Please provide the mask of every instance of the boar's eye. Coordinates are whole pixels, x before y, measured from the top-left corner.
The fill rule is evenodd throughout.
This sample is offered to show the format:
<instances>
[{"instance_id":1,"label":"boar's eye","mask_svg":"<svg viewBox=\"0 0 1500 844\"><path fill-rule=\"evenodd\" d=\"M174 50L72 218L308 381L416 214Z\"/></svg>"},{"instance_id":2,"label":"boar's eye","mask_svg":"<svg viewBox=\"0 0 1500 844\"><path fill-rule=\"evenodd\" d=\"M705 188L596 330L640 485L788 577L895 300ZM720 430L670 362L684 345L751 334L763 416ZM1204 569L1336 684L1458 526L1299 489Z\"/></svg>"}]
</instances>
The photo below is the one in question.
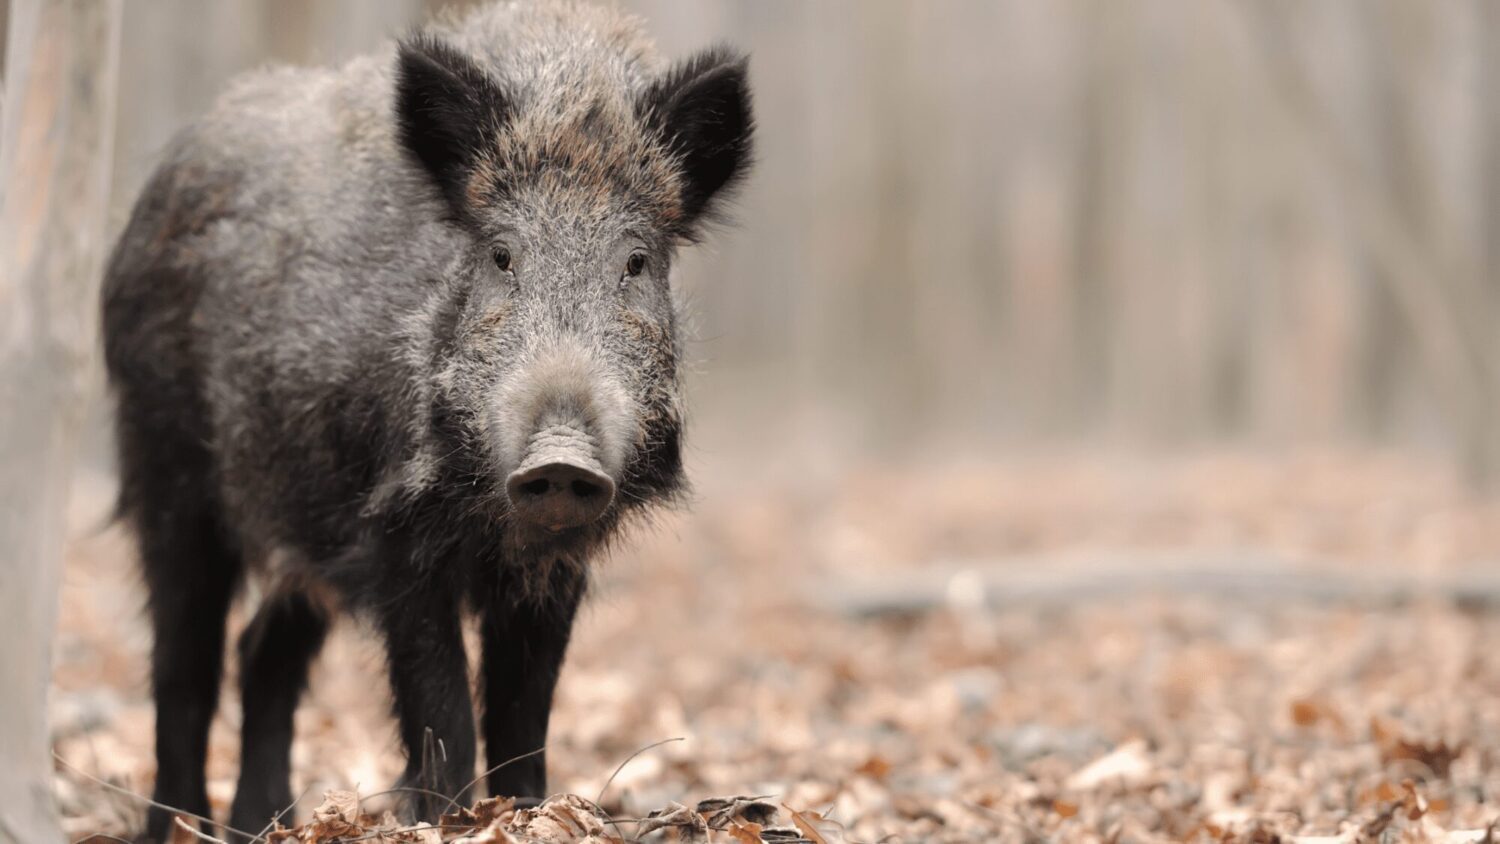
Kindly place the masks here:
<instances>
[{"instance_id":1,"label":"boar's eye","mask_svg":"<svg viewBox=\"0 0 1500 844\"><path fill-rule=\"evenodd\" d=\"M626 262L624 272L624 278L634 278L640 276L646 268L647 260L646 254L640 251L631 253Z\"/></svg>"},{"instance_id":2,"label":"boar's eye","mask_svg":"<svg viewBox=\"0 0 1500 844\"><path fill-rule=\"evenodd\" d=\"M510 271L512 267L512 255L510 250L505 247L498 247L493 254L493 259L496 265L501 271L506 272Z\"/></svg>"}]
</instances>

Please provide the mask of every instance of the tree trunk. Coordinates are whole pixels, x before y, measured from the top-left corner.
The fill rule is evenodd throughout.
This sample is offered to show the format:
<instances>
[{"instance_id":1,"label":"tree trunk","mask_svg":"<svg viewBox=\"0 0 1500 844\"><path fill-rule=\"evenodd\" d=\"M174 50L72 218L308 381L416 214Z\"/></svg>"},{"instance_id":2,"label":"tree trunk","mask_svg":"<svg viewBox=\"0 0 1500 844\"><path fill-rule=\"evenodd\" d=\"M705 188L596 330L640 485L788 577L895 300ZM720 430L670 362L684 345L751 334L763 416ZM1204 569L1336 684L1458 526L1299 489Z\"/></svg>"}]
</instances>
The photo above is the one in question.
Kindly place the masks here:
<instances>
[{"instance_id":1,"label":"tree trunk","mask_svg":"<svg viewBox=\"0 0 1500 844\"><path fill-rule=\"evenodd\" d=\"M121 8L119 0L12 0L7 35L3 108L0 117L0 426L0 617L6 622L0 643L0 807L0 842L42 842L62 840L51 797L51 763L46 711L68 483L95 340L94 320L110 159Z\"/></svg>"}]
</instances>

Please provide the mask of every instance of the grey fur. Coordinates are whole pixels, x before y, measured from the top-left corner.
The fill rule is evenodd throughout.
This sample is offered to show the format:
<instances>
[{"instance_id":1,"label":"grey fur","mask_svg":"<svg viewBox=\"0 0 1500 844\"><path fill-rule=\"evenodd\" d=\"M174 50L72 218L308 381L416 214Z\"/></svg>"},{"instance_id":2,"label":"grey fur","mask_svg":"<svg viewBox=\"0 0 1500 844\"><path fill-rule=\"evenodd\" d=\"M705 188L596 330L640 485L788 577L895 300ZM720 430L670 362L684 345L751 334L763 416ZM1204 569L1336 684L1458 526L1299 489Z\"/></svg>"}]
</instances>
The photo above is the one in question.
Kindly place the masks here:
<instances>
[{"instance_id":1,"label":"grey fur","mask_svg":"<svg viewBox=\"0 0 1500 844\"><path fill-rule=\"evenodd\" d=\"M427 30L470 57L504 88L518 116L476 181L560 147L575 157L572 169L545 167L476 211L472 228L454 224L454 211L395 137L392 116L395 46L335 69L270 69L238 80L209 115L176 142L152 190L169 195L164 207L144 209L121 244L111 281L132 275L121 264L181 268L203 285L190 318L200 380L212 417L211 444L231 520L255 558L292 543L281 514L290 472L341 472L339 457L325 449L328 401L345 391L377 396L400 458L383 461L373 488L358 491L361 515L375 517L432 489L447 444L431 430L432 403L445 400L466 413L470 446L486 451L496 470L513 465L545 399L572 389L584 398L606 468L622 473L649 430L638 422L644 414L680 419L679 330L666 276L678 238L670 226L679 179L670 154L637 114L640 95L666 69L634 21L605 9L567 2L493 5ZM458 353L436 362L431 354L441 310L463 295L469 302L456 327ZM613 282L632 246L651 253L651 271L622 295ZM492 267L489 252L495 243L507 243L517 256L514 280ZM120 337L114 345L152 345L146 337ZM480 497L476 505L503 510L503 499ZM578 131L589 110L602 129ZM128 331L179 331L181 326L138 326ZM112 295L149 297L150 291L116 291Z\"/></svg>"}]
</instances>

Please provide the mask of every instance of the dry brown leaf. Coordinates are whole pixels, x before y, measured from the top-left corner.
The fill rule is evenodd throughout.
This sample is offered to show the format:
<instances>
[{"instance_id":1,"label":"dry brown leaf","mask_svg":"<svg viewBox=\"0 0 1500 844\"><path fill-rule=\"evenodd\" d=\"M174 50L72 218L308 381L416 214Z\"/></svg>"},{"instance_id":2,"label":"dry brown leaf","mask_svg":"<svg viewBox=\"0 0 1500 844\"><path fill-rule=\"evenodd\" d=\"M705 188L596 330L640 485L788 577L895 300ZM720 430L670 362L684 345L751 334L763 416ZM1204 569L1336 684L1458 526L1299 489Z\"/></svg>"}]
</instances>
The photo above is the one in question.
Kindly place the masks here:
<instances>
[{"instance_id":1,"label":"dry brown leaf","mask_svg":"<svg viewBox=\"0 0 1500 844\"><path fill-rule=\"evenodd\" d=\"M762 844L761 834L762 828L760 824L748 821L732 820L726 831L737 844Z\"/></svg>"},{"instance_id":2,"label":"dry brown leaf","mask_svg":"<svg viewBox=\"0 0 1500 844\"><path fill-rule=\"evenodd\" d=\"M381 834L382 839L403 844L442 844L442 835L439 829L427 824L423 823L412 827L386 831Z\"/></svg>"},{"instance_id":3,"label":"dry brown leaf","mask_svg":"<svg viewBox=\"0 0 1500 844\"><path fill-rule=\"evenodd\" d=\"M1402 787L1403 792L1402 799L1402 806L1409 820L1418 820L1428 812L1428 805L1425 799L1419 794L1413 781L1409 779L1403 782Z\"/></svg>"},{"instance_id":4,"label":"dry brown leaf","mask_svg":"<svg viewBox=\"0 0 1500 844\"><path fill-rule=\"evenodd\" d=\"M700 840L707 837L708 831L706 820L701 813L677 803L672 803L664 810L654 811L639 823L636 832L637 839L653 832L670 827L678 829L680 835L685 836L685 840Z\"/></svg>"},{"instance_id":5,"label":"dry brown leaf","mask_svg":"<svg viewBox=\"0 0 1500 844\"><path fill-rule=\"evenodd\" d=\"M1293 723L1300 727L1309 727L1315 725L1321 717L1323 710L1319 704L1309 699L1298 699L1291 702L1290 712Z\"/></svg>"},{"instance_id":6,"label":"dry brown leaf","mask_svg":"<svg viewBox=\"0 0 1500 844\"><path fill-rule=\"evenodd\" d=\"M360 805L357 794L353 791L341 790L333 790L325 792L323 802L313 810L313 821L329 823L338 822L354 825L359 823Z\"/></svg>"},{"instance_id":7,"label":"dry brown leaf","mask_svg":"<svg viewBox=\"0 0 1500 844\"><path fill-rule=\"evenodd\" d=\"M503 820L514 813L515 798L507 797L492 797L477 802L469 813L475 817L475 825L485 827L492 825L498 820Z\"/></svg>"},{"instance_id":8,"label":"dry brown leaf","mask_svg":"<svg viewBox=\"0 0 1500 844\"><path fill-rule=\"evenodd\" d=\"M723 829L732 821L742 819L763 826L774 822L777 815L776 806L758 798L741 796L725 798L711 798L700 801L695 807L695 811L703 817L708 827L714 829Z\"/></svg>"},{"instance_id":9,"label":"dry brown leaf","mask_svg":"<svg viewBox=\"0 0 1500 844\"><path fill-rule=\"evenodd\" d=\"M1297 727L1304 729L1311 729L1320 725L1330 727L1342 735L1348 734L1348 725L1344 718L1334 706L1327 699L1316 697L1304 697L1292 701L1290 705L1290 718Z\"/></svg>"},{"instance_id":10,"label":"dry brown leaf","mask_svg":"<svg viewBox=\"0 0 1500 844\"><path fill-rule=\"evenodd\" d=\"M787 806L783 806L789 812L793 822L802 835L815 844L828 844L826 839L814 824L814 820L823 820L818 813L809 811L805 813L796 811Z\"/></svg>"},{"instance_id":11,"label":"dry brown leaf","mask_svg":"<svg viewBox=\"0 0 1500 844\"><path fill-rule=\"evenodd\" d=\"M481 800L468 808L462 808L457 812L441 816L439 828L448 831L470 826L470 832L454 840L454 844L509 844L516 841L508 826L515 818L514 799L495 797Z\"/></svg>"},{"instance_id":12,"label":"dry brown leaf","mask_svg":"<svg viewBox=\"0 0 1500 844\"><path fill-rule=\"evenodd\" d=\"M439 819L439 825L444 828L467 827L477 827L486 825L480 823L475 813L467 807L459 807L458 811L441 815Z\"/></svg>"},{"instance_id":13,"label":"dry brown leaf","mask_svg":"<svg viewBox=\"0 0 1500 844\"><path fill-rule=\"evenodd\" d=\"M1426 743L1419 741L1412 741L1402 738L1382 745L1381 750L1382 762L1389 763L1395 761L1409 760L1418 762L1430 770L1435 776L1445 779L1449 776L1453 762L1462 752L1462 745L1450 746L1445 742Z\"/></svg>"},{"instance_id":14,"label":"dry brown leaf","mask_svg":"<svg viewBox=\"0 0 1500 844\"><path fill-rule=\"evenodd\" d=\"M578 844L605 840L605 823L598 815L594 807L576 795L559 795L547 799L538 807L517 812L512 822L514 832L527 839L554 844Z\"/></svg>"},{"instance_id":15,"label":"dry brown leaf","mask_svg":"<svg viewBox=\"0 0 1500 844\"><path fill-rule=\"evenodd\" d=\"M855 769L856 773L862 774L880 782L884 782L894 767L887 759L877 754L870 756L859 766Z\"/></svg>"}]
</instances>

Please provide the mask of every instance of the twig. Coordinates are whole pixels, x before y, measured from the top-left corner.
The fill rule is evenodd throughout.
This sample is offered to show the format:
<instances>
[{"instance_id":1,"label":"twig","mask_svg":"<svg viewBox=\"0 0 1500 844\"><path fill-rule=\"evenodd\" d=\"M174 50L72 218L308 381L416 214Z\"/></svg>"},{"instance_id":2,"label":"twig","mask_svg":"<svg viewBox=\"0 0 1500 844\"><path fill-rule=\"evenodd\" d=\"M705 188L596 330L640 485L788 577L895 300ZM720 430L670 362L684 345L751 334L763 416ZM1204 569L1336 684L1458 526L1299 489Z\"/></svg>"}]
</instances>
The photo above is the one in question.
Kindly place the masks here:
<instances>
[{"instance_id":1,"label":"twig","mask_svg":"<svg viewBox=\"0 0 1500 844\"><path fill-rule=\"evenodd\" d=\"M679 741L684 741L685 737L675 737L658 741L640 748L621 762L602 787L594 802L597 806L602 801L603 797L609 786L628 763L641 754L647 751L666 744Z\"/></svg>"},{"instance_id":2,"label":"twig","mask_svg":"<svg viewBox=\"0 0 1500 844\"><path fill-rule=\"evenodd\" d=\"M548 748L544 745L535 750L513 757L483 772L477 777L467 783L458 793L463 793L490 775L514 763L542 753ZM456 806L455 802L450 798L450 806ZM491 793L491 797L498 796Z\"/></svg>"},{"instance_id":3,"label":"twig","mask_svg":"<svg viewBox=\"0 0 1500 844\"><path fill-rule=\"evenodd\" d=\"M103 833L93 833L70 843L73 844L82 844L102 838L111 841L122 842L122 844L134 844L130 840L114 835Z\"/></svg>"},{"instance_id":4,"label":"twig","mask_svg":"<svg viewBox=\"0 0 1500 844\"><path fill-rule=\"evenodd\" d=\"M154 807L195 819L207 824L220 826L224 829L251 840L252 842L262 840L259 836L222 824L217 824L213 819L156 801L99 778L75 766L53 751L52 755L57 762L77 774L115 793L130 797Z\"/></svg>"},{"instance_id":5,"label":"twig","mask_svg":"<svg viewBox=\"0 0 1500 844\"><path fill-rule=\"evenodd\" d=\"M174 824L203 841L211 842L211 844L228 844L225 841L202 832L194 827L186 823L180 814L174 817Z\"/></svg>"},{"instance_id":6,"label":"twig","mask_svg":"<svg viewBox=\"0 0 1500 844\"><path fill-rule=\"evenodd\" d=\"M434 790L412 786L398 786L364 796L359 796L358 801L361 808L364 800L393 793L414 793L429 796L448 801L450 809L459 806L454 799Z\"/></svg>"},{"instance_id":7,"label":"twig","mask_svg":"<svg viewBox=\"0 0 1500 844\"><path fill-rule=\"evenodd\" d=\"M114 812L117 818L123 820L129 825L129 814L132 810L133 804L117 795L111 794L106 797L105 802ZM96 733L92 731L85 733L87 744L94 770L102 769L99 763L100 756L97 748Z\"/></svg>"},{"instance_id":8,"label":"twig","mask_svg":"<svg viewBox=\"0 0 1500 844\"><path fill-rule=\"evenodd\" d=\"M297 804L303 799L313 786L309 783L297 797L290 804L275 815L260 832L257 836L255 840L262 840L273 829L288 812L292 811Z\"/></svg>"},{"instance_id":9,"label":"twig","mask_svg":"<svg viewBox=\"0 0 1500 844\"><path fill-rule=\"evenodd\" d=\"M627 837L618 823L622 822L634 822L638 824L644 819L615 818L596 801L590 801L580 795L572 795L579 800L588 804L610 825L616 830L622 840L628 842L634 842L640 839Z\"/></svg>"}]
</instances>

